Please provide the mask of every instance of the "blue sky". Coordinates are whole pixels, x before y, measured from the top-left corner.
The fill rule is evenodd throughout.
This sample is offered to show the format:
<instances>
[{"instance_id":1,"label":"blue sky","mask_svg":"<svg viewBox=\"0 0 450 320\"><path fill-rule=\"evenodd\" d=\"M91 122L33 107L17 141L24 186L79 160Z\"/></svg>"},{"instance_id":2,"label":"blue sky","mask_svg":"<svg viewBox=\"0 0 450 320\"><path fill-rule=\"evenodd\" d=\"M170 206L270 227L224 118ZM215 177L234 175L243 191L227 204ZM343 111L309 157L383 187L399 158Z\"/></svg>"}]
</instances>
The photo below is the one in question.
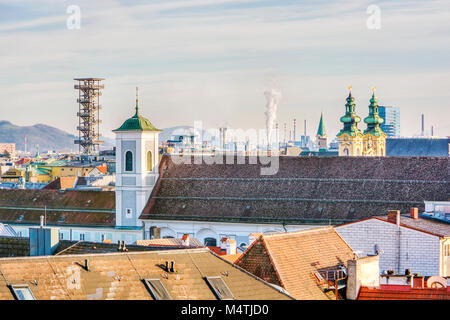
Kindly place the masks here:
<instances>
[{"instance_id":1,"label":"blue sky","mask_svg":"<svg viewBox=\"0 0 450 320\"><path fill-rule=\"evenodd\" d=\"M348 85L352 85L359 116L364 118L367 114L372 85L376 87L380 104L397 106L401 108L402 135L414 135L420 132L420 114L424 112L427 131L432 124L440 136L450 135L450 3L446 1L262 1L251 0L97 1L0 0L0 104L1 118L20 125L43 123L74 133L77 125L76 93L73 87L75 77L106 77L103 99L102 130L106 136L133 112L135 86L140 86L141 111L159 128L181 125L192 125L197 120L202 120L205 127L229 126L235 128L265 128L265 90L276 87L282 95L277 114L280 127L296 118L301 130L304 118L308 121L308 134L315 134L320 115L323 110L328 134L333 137L340 128L339 117L343 115ZM367 6L376 4L381 10L381 29L372 31L367 28ZM81 12L81 29L69 30L66 26L68 5L79 5Z\"/></svg>"}]
</instances>

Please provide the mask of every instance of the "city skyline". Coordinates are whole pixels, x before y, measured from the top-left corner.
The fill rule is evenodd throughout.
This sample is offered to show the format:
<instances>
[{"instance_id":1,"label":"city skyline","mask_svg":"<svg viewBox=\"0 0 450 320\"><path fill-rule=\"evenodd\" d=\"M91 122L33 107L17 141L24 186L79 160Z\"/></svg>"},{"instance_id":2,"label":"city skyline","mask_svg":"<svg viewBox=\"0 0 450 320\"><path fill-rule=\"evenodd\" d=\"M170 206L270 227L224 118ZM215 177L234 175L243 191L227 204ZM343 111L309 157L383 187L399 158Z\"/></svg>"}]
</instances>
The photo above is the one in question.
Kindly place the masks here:
<instances>
[{"instance_id":1,"label":"city skyline","mask_svg":"<svg viewBox=\"0 0 450 320\"><path fill-rule=\"evenodd\" d=\"M107 137L113 137L112 130L134 112L134 88L139 85L141 112L160 128L182 125L193 126L196 120L203 121L207 127L229 126L235 128L265 128L265 91L275 88L282 92L276 120L281 128L285 122L291 128L293 119L297 119L297 134L303 133L303 120L308 119L308 135L314 135L322 112L331 140L341 128L339 119L344 113L348 85L352 84L357 114L361 117L367 116L372 86L376 86L379 105L391 105L400 107L402 136L420 135L421 129L420 115L425 113L425 130L433 125L435 134L445 136L450 134L450 122L441 115L448 111L450 71L447 57L450 53L447 32L450 28L449 4L443 1L422 2L412 1L377 1L381 14L381 27L377 30L368 29L366 22L370 15L366 11L371 2L340 1L333 4L322 2L299 4L293 1L276 2L272 1L213 0L144 3L113 1L85 1L61 2L48 7L34 1L0 2L0 42L3 70L0 80L0 91L2 119L19 125L48 124L76 135L77 105L73 77L105 77L101 132ZM68 30L67 19L72 15L66 11L70 4L80 7L81 29Z\"/></svg>"}]
</instances>

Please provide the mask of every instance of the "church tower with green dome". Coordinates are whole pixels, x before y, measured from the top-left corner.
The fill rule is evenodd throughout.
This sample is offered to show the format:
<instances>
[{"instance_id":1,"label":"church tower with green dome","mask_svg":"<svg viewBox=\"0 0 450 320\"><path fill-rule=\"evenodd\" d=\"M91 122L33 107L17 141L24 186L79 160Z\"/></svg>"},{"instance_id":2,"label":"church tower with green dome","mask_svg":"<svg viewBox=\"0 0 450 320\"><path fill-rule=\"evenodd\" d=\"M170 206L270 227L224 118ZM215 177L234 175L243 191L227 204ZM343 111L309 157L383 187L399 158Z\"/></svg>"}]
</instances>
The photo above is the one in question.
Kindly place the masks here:
<instances>
[{"instance_id":1,"label":"church tower with green dome","mask_svg":"<svg viewBox=\"0 0 450 320\"><path fill-rule=\"evenodd\" d=\"M142 228L142 222L138 219L147 202L158 178L159 150L159 134L161 130L157 129L149 120L145 118L139 113L138 88L136 88L136 108L135 115L128 119L117 129L112 131L116 134L116 183L115 187L116 201L116 224L118 227L137 228Z\"/></svg>"},{"instance_id":2,"label":"church tower with green dome","mask_svg":"<svg viewBox=\"0 0 450 320\"><path fill-rule=\"evenodd\" d=\"M339 156L361 156L363 148L363 136L362 132L358 129L357 124L361 121L360 117L356 115L356 106L354 102L354 98L351 91L352 87L349 85L349 94L346 100L346 113L340 119L344 126L337 135L338 138L339 152L338 151Z\"/></svg>"},{"instance_id":3,"label":"church tower with green dome","mask_svg":"<svg viewBox=\"0 0 450 320\"><path fill-rule=\"evenodd\" d=\"M363 120L367 124L367 128L364 132L363 141L363 156L385 156L386 135L380 126L384 120L379 116L378 111L378 105L377 98L375 95L375 87L373 87L372 90L373 91L369 106L369 115Z\"/></svg>"}]
</instances>

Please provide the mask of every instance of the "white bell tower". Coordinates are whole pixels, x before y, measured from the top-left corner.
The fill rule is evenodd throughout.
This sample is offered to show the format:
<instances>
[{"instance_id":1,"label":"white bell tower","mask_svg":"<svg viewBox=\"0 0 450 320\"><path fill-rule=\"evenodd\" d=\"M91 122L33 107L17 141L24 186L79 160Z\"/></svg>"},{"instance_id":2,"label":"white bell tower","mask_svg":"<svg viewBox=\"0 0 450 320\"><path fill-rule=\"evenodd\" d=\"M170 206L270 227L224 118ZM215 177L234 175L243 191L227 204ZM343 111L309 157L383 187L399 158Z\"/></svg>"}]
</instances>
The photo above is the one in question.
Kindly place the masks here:
<instances>
[{"instance_id":1,"label":"white bell tower","mask_svg":"<svg viewBox=\"0 0 450 320\"><path fill-rule=\"evenodd\" d=\"M116 136L116 182L115 186L116 204L116 226L121 227L141 227L142 223L139 219L142 211L146 205L151 193L158 178L159 152L159 134L161 131L153 126L150 121L139 114L138 97L138 88L136 88L136 112L134 116L124 122L121 127L113 131Z\"/></svg>"}]
</instances>

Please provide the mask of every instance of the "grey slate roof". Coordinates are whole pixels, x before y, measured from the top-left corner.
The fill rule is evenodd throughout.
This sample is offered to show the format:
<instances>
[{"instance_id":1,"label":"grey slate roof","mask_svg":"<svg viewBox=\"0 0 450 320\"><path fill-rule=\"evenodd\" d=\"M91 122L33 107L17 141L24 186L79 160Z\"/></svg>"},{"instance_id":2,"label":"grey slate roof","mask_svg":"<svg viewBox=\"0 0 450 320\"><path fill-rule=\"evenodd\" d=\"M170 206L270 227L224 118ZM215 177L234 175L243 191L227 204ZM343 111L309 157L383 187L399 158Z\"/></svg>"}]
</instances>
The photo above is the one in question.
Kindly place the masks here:
<instances>
[{"instance_id":1,"label":"grey slate roof","mask_svg":"<svg viewBox=\"0 0 450 320\"><path fill-rule=\"evenodd\" d=\"M444 139L410 138L386 138L386 156L426 156L449 157L449 146L450 139L446 138Z\"/></svg>"},{"instance_id":2,"label":"grey slate roof","mask_svg":"<svg viewBox=\"0 0 450 320\"><path fill-rule=\"evenodd\" d=\"M401 214L400 221L401 224L412 228L431 233L440 237L450 237L450 223L448 223L434 219L428 218L420 215L419 219L413 219L407 214ZM384 220L387 220L387 216L385 215L378 217Z\"/></svg>"}]
</instances>

